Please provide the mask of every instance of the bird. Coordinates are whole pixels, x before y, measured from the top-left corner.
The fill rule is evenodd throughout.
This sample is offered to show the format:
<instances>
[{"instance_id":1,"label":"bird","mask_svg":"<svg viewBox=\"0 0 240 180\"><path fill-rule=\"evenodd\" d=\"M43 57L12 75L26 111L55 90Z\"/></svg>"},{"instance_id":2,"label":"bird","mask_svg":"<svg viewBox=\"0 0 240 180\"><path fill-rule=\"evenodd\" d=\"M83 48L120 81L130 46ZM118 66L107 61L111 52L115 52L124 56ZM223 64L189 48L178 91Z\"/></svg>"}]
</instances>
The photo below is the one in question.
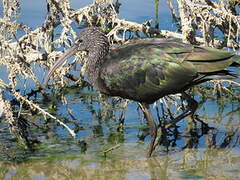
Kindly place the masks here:
<instances>
[{"instance_id":1,"label":"bird","mask_svg":"<svg viewBox=\"0 0 240 180\"><path fill-rule=\"evenodd\" d=\"M50 69L45 79L45 86L47 86L49 80L55 70L63 66L68 57L82 51L86 52L85 58L80 62L84 70L84 74L93 86L102 93L109 96L115 96L135 101L139 103L141 108L150 127L151 140L147 154L147 157L151 157L155 148L155 142L157 135L157 126L153 119L149 105L161 98L173 94L180 93L188 104L186 111L174 119L172 124L177 122L187 116L193 115L197 108L197 102L189 96L186 92L189 88L209 80L230 77L234 78L237 76L225 68L232 66L239 66L239 62L235 62L234 53L223 50L208 47L196 46L184 43L174 39L158 38L144 38L131 41L116 48L110 49L110 44L106 35L102 28L98 27L89 27L82 30L71 47L65 51L61 57L57 61ZM171 127L170 123L165 127Z\"/></svg>"}]
</instances>

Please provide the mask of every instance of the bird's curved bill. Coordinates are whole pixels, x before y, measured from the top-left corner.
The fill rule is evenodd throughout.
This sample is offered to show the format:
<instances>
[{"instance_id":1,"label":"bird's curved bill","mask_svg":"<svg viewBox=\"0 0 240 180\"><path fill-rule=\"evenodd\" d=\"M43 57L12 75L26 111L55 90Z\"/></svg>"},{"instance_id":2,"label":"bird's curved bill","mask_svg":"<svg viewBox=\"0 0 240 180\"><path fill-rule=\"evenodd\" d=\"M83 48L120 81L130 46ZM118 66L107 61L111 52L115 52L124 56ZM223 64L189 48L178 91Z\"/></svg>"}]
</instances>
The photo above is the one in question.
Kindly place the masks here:
<instances>
[{"instance_id":1,"label":"bird's curved bill","mask_svg":"<svg viewBox=\"0 0 240 180\"><path fill-rule=\"evenodd\" d=\"M64 64L68 57L73 56L75 53L76 55L76 53L78 49L78 45L76 44L74 44L74 45L65 51L64 53L51 68L49 71L47 76L44 82L44 85L47 86L48 84L48 82L50 78L57 68L61 67Z\"/></svg>"}]
</instances>

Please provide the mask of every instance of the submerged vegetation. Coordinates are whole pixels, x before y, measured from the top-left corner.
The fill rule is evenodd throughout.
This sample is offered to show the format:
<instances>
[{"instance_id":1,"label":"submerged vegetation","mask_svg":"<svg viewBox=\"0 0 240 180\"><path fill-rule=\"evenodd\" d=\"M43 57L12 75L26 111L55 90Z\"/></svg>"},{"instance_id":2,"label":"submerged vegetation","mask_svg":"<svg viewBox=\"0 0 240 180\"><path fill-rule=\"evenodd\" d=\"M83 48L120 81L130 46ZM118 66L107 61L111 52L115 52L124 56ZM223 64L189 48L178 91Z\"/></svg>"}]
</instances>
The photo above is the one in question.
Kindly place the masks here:
<instances>
[{"instance_id":1,"label":"submerged vegetation","mask_svg":"<svg viewBox=\"0 0 240 180\"><path fill-rule=\"evenodd\" d=\"M29 150L33 152L45 149L44 145L53 146L64 146L61 152L53 152L61 155L68 150L67 146L78 146L83 153L94 144L89 144L79 138L76 144L71 144L73 140L67 135L80 136L83 130L87 129L89 119L85 120L74 112L69 102L73 103L77 100L81 102L87 112L91 113L92 121L97 120L107 126L109 137L96 144L104 145L100 153L104 158L112 151L118 149L125 138L123 132L134 128L139 130L138 139L143 140L149 135L148 128L144 123L125 126L125 117L130 114L126 108L132 105L131 101L118 98L107 98L95 91L82 75L82 70L77 63L84 57L84 53L77 55L72 62L56 73L48 90L43 85L44 77L57 58L62 55L63 48L59 48L60 44L64 48L71 46L78 33L75 27L100 26L108 33L109 42L114 46L120 45L133 38L152 37L178 38L185 42L194 44L220 48L230 48L238 54L240 26L239 1L181 0L167 0L170 12L177 29L175 32L164 29L150 19L142 24L117 18L121 7L120 0L115 1L107 0L97 0L85 7L78 9L73 9L69 0L46 0L47 15L42 26L33 30L25 24L19 23L18 19L21 12L21 0L2 0L2 16L0 20L0 67L1 71L0 82L0 108L1 122L0 131L3 140L0 145L0 149L4 155L2 159L15 161L19 160L17 155ZM199 100L199 108L211 100L215 101L218 106L218 115L214 116L201 114L197 117L200 123L189 122L183 135L179 136L179 126L174 127L170 132L162 127L158 141L160 145L167 147L164 151L168 151L177 144L179 137L188 139L182 149L198 147L200 137L207 136L206 145L210 148L217 148L234 147L239 143L238 130L233 128L240 124L235 120L239 118L240 98L239 81L231 80L215 80L190 90L191 94ZM177 94L161 99L153 105L155 115L159 121L160 126L184 110L185 104ZM213 121L221 126L225 125L231 129L231 133L222 135L221 140L216 143L215 129L208 125L208 121ZM93 134L90 138L101 137L105 133L103 129L98 123L92 126ZM21 153L15 151L20 149L6 145L8 140L16 142L21 149ZM140 120L144 118L137 106L135 112ZM58 104L65 105L66 109L59 114ZM158 1L155 1L156 9L156 17L158 17ZM15 137L7 137L5 132L11 132ZM64 128L67 132L59 133L60 126ZM42 134L54 134L45 139ZM229 103L233 104L231 109L226 108ZM82 110L79 106L77 112ZM64 143L59 141L64 138ZM160 21L165 17L159 17ZM107 146L104 141L108 142Z\"/></svg>"}]
</instances>

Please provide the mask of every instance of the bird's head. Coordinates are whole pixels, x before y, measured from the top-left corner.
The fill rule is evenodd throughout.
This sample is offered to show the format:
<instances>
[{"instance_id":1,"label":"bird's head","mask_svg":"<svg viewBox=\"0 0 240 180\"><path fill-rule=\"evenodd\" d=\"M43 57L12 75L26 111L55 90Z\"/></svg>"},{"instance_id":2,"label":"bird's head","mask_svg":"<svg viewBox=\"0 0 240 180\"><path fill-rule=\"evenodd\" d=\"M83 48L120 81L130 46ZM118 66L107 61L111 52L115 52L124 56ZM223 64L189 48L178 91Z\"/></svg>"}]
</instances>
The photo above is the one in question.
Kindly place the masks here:
<instances>
[{"instance_id":1,"label":"bird's head","mask_svg":"<svg viewBox=\"0 0 240 180\"><path fill-rule=\"evenodd\" d=\"M73 45L68 49L63 54L51 68L45 80L44 84L47 85L48 82L50 78L55 71L57 69L62 66L67 59L69 57L74 55L78 52L82 51L86 51L88 54L88 56L91 57L80 62L83 64L87 63L87 61L96 61L97 64L99 60L99 59L103 59L107 54L109 49L109 44L108 39L102 29L98 27L90 27L85 29L84 29L76 39Z\"/></svg>"},{"instance_id":2,"label":"bird's head","mask_svg":"<svg viewBox=\"0 0 240 180\"><path fill-rule=\"evenodd\" d=\"M101 28L97 27L90 27L85 29L84 29L76 39L75 44L76 45L78 46L78 50L81 51L90 51L95 50L91 48L96 48L101 46L102 48L105 47L110 48L108 47L109 45L108 40L106 36L104 31Z\"/></svg>"}]
</instances>

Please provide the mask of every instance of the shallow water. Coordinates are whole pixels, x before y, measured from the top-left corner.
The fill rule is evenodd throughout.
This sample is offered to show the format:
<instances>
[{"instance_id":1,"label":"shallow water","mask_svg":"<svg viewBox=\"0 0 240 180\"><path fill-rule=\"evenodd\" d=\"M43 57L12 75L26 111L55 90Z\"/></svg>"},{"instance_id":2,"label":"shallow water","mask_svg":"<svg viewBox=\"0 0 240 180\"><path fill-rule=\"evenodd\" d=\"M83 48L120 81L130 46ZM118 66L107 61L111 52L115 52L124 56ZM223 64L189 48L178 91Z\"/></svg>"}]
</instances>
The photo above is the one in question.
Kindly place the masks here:
<instances>
[{"instance_id":1,"label":"shallow water","mask_svg":"<svg viewBox=\"0 0 240 180\"><path fill-rule=\"evenodd\" d=\"M61 120L66 119L69 126L73 128L77 134L74 140L64 128L58 126L53 122L48 124L49 128L43 132L31 125L32 129L31 139L40 141L33 150L24 149L17 145L12 137L6 132L1 138L1 142L6 145L9 149L2 149L0 168L0 178L3 179L210 179L239 179L240 175L238 170L240 166L239 135L240 137L239 124L240 109L239 102L226 103L223 111L215 101L208 100L201 106L197 113L202 120L209 125L213 129L204 128L202 123L197 122L196 126L192 126L189 118L178 123L179 127L175 135L170 133L166 138L162 138L154 153L154 157L147 159L146 154L149 142L149 136L142 140L147 131L147 127L138 112L136 103L130 103L126 109L124 127L123 131L117 131L120 113L119 107L108 106L114 99L107 99L108 103L100 106L98 102L91 101L90 105L84 97L83 99L83 93L75 93L73 88L71 88L72 92L68 92L64 95L68 101L67 106L60 103L56 100L56 112L61 116ZM155 120L157 119L156 110L152 109ZM91 92L92 99L96 96L95 91ZM112 115L108 108L115 110ZM38 120L37 117L33 117L34 122ZM55 104L50 100L48 104ZM102 110L106 107L107 111ZM105 115L106 111L110 114Z\"/></svg>"},{"instance_id":2,"label":"shallow water","mask_svg":"<svg viewBox=\"0 0 240 180\"><path fill-rule=\"evenodd\" d=\"M202 99L196 92L195 98L199 103L197 114L204 123L199 122L195 124L188 118L178 123L178 128L162 136L152 158L147 159L146 154L150 138L148 128L136 103L132 102L125 108L124 103L112 98L107 99L99 97L97 92L89 87L85 87L80 92L79 87L70 87L57 94L48 90L49 100L40 95L32 99L43 108L46 108L73 129L77 135L75 139L70 136L67 130L56 124L55 120L49 120L47 126L42 116L27 117L32 122L38 122L46 129L40 129L31 124L31 133L28 137L34 145L32 150L27 149L22 145L16 143L16 138L10 135L6 124L1 120L0 127L1 131L0 142L0 179L32 179L36 180L49 179L142 179L181 179L240 179L239 123L240 115L240 105L238 100L224 95L217 98L214 94ZM154 17L154 2L134 0L128 1L120 1L122 4L119 16L125 19L141 23ZM41 25L46 15L45 8L45 1L22 1L22 14L19 20L35 29ZM167 5L162 1L159 9L160 17L166 17L159 20L161 28L175 30L169 15ZM92 1L86 0L82 1L72 0L72 8L80 8ZM152 110L155 120L158 121L158 113L162 114L159 102ZM19 84L18 88L30 91L31 82L28 90ZM45 72L36 67L39 74ZM1 66L1 72L6 70ZM122 128L120 121L124 121ZM235 90L238 95L240 90Z\"/></svg>"},{"instance_id":3,"label":"shallow water","mask_svg":"<svg viewBox=\"0 0 240 180\"><path fill-rule=\"evenodd\" d=\"M133 179L161 179L165 180L170 179L239 179L240 175L239 170L239 152L232 150L218 150L214 149L210 150L204 149L199 150L187 149L183 151L167 155L155 157L148 159L142 158L144 155L141 145L136 147L127 145L124 145L115 152L111 154L111 157L105 159L101 158L93 159L93 156L87 154L76 157L68 158L64 157L60 158L41 160L35 160L24 162L20 164L14 164L0 163L0 177L3 179Z\"/></svg>"}]
</instances>

